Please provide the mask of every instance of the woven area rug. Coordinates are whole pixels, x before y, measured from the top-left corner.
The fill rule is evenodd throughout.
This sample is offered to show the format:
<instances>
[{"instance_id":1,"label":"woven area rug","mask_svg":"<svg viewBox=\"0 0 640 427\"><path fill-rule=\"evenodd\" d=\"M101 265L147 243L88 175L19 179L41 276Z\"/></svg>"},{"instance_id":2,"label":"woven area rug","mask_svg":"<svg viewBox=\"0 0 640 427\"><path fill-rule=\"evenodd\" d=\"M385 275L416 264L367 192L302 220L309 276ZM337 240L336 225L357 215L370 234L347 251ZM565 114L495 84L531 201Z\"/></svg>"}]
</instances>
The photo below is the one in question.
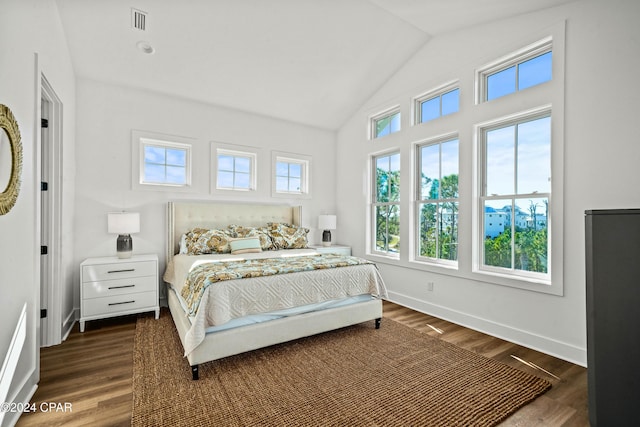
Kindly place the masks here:
<instances>
[{"instance_id":1,"label":"woven area rug","mask_svg":"<svg viewBox=\"0 0 640 427\"><path fill-rule=\"evenodd\" d=\"M200 380L193 382L187 360L183 357L179 337L169 313L164 311L158 321L148 316L139 318L136 325L133 379L133 405L132 426L435 426L493 426L549 389L552 385L547 381L419 332L388 319L383 319L381 329L375 330L373 321L200 365Z\"/></svg>"}]
</instances>

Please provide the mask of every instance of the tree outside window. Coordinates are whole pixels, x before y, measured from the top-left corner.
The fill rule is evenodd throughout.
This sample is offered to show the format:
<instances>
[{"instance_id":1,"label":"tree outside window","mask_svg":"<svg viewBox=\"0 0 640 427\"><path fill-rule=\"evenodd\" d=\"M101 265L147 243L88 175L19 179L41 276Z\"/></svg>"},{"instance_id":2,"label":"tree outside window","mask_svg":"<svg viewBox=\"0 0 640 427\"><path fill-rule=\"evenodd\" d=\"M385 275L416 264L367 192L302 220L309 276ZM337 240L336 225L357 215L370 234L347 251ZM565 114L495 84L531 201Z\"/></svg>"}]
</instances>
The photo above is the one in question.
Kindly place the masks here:
<instances>
[{"instance_id":1,"label":"tree outside window","mask_svg":"<svg viewBox=\"0 0 640 427\"><path fill-rule=\"evenodd\" d=\"M400 248L400 153L395 153L374 157L373 162L375 166L374 179L375 186L373 206L374 230L375 241L373 248L375 252L389 254L399 254Z\"/></svg>"}]
</instances>

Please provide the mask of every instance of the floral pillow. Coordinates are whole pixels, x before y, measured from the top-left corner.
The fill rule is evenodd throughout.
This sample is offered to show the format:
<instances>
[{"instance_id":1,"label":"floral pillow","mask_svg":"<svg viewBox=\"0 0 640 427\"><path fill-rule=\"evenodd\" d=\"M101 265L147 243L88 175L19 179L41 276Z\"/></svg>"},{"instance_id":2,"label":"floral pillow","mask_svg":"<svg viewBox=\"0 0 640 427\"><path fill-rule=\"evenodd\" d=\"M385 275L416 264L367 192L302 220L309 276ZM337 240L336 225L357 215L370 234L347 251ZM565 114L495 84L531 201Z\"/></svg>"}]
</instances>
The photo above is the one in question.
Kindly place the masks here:
<instances>
[{"instance_id":1,"label":"floral pillow","mask_svg":"<svg viewBox=\"0 0 640 427\"><path fill-rule=\"evenodd\" d=\"M308 247L307 235L310 229L284 223L268 223L268 231L274 244L277 249L300 249Z\"/></svg>"},{"instance_id":2,"label":"floral pillow","mask_svg":"<svg viewBox=\"0 0 640 427\"><path fill-rule=\"evenodd\" d=\"M228 226L230 234L233 238L237 238L256 237L260 239L260 246L263 251L276 249L276 248L272 240L266 227L248 227L236 225L233 224Z\"/></svg>"},{"instance_id":3,"label":"floral pillow","mask_svg":"<svg viewBox=\"0 0 640 427\"><path fill-rule=\"evenodd\" d=\"M195 255L217 253L231 253L230 244L231 236L226 230L212 229L194 228L185 234L184 244L187 254L191 255Z\"/></svg>"}]
</instances>

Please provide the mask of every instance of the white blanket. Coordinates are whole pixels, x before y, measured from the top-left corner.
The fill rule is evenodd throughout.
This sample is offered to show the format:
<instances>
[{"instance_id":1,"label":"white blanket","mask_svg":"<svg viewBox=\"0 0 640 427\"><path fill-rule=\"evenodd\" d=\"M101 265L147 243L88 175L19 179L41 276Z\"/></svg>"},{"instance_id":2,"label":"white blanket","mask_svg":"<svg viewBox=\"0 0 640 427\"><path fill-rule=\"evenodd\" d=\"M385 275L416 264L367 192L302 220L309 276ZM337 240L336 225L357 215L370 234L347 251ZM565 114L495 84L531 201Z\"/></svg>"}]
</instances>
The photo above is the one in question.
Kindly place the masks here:
<instances>
[{"instance_id":1,"label":"white blanket","mask_svg":"<svg viewBox=\"0 0 640 427\"><path fill-rule=\"evenodd\" d=\"M190 317L191 327L185 337L185 354L189 353L201 343L208 327L220 325L230 320L252 314L269 312L359 295L370 294L376 297L386 297L386 289L377 268L372 264L353 266L244 279L223 281L207 288L200 303L201 307L195 315ZM237 255L204 255L198 256L176 255L168 266L163 279L172 285L179 295L190 269L199 263L233 259L262 258L297 255L316 252L312 250L286 250Z\"/></svg>"}]
</instances>

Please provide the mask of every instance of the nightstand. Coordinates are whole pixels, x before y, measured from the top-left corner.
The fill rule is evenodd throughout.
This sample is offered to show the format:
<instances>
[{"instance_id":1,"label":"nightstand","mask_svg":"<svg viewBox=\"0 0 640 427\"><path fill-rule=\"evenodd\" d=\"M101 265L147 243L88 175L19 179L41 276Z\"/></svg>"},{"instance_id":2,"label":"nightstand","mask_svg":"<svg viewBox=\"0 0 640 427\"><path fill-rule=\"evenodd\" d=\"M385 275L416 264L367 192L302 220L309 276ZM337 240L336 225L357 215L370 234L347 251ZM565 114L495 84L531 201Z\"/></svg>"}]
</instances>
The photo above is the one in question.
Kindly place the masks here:
<instances>
[{"instance_id":1,"label":"nightstand","mask_svg":"<svg viewBox=\"0 0 640 427\"><path fill-rule=\"evenodd\" d=\"M80 266L80 278L81 282L80 297L80 331L84 333L85 321L149 311L155 311L155 318L159 319L158 276L158 255L135 255L130 258L122 259L115 257L103 257L86 259Z\"/></svg>"},{"instance_id":2,"label":"nightstand","mask_svg":"<svg viewBox=\"0 0 640 427\"><path fill-rule=\"evenodd\" d=\"M317 251L321 253L332 253L341 255L350 256L351 254L351 248L352 247L338 244L332 244L331 246L315 245L309 245L308 247Z\"/></svg>"}]
</instances>

